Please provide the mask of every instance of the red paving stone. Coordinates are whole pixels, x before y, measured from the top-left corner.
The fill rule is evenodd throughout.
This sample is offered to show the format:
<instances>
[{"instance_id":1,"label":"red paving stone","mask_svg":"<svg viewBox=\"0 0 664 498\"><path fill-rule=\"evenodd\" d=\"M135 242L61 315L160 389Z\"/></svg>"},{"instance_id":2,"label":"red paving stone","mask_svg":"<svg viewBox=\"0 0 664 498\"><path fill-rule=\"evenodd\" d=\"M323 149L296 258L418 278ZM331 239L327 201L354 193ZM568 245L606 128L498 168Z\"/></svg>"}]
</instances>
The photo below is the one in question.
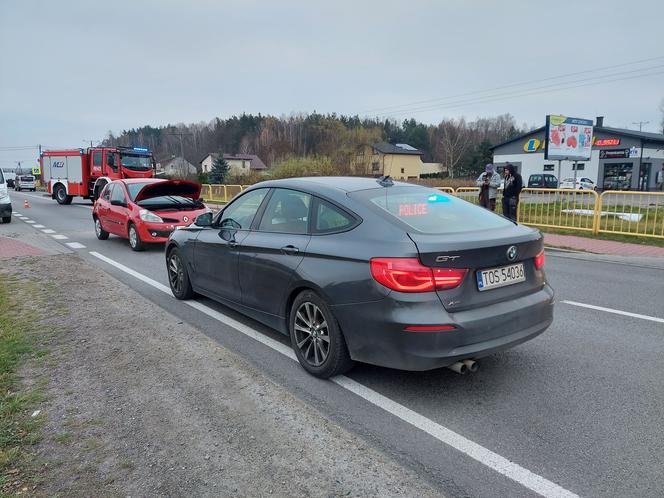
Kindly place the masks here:
<instances>
[{"instance_id":1,"label":"red paving stone","mask_svg":"<svg viewBox=\"0 0 664 498\"><path fill-rule=\"evenodd\" d=\"M10 258L20 256L25 256L30 255L39 256L48 254L47 252L15 239L4 237L0 237L0 258Z\"/></svg>"},{"instance_id":2,"label":"red paving stone","mask_svg":"<svg viewBox=\"0 0 664 498\"><path fill-rule=\"evenodd\" d=\"M653 246L590 238L567 235L563 235L544 233L544 240L546 245L550 246L561 247L585 251L600 254L607 254L625 256L633 256L664 257L664 247Z\"/></svg>"}]
</instances>

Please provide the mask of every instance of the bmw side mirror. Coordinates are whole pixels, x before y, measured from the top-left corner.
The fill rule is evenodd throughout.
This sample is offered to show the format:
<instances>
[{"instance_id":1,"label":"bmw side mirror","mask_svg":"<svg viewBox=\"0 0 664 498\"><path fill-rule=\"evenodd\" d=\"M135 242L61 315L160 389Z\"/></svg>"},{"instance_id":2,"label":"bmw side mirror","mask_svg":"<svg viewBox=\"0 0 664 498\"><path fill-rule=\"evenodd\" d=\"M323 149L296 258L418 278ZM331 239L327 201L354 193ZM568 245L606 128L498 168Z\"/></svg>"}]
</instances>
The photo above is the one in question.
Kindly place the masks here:
<instances>
[{"instance_id":1,"label":"bmw side mirror","mask_svg":"<svg viewBox=\"0 0 664 498\"><path fill-rule=\"evenodd\" d=\"M221 221L220 225L220 230L219 235L223 240L228 241L234 241L237 230L241 228L240 224L234 220L230 218L226 218Z\"/></svg>"},{"instance_id":2,"label":"bmw side mirror","mask_svg":"<svg viewBox=\"0 0 664 498\"><path fill-rule=\"evenodd\" d=\"M207 212L200 215L195 218L194 224L199 227L208 227L212 225L212 221L213 215L211 212Z\"/></svg>"}]
</instances>

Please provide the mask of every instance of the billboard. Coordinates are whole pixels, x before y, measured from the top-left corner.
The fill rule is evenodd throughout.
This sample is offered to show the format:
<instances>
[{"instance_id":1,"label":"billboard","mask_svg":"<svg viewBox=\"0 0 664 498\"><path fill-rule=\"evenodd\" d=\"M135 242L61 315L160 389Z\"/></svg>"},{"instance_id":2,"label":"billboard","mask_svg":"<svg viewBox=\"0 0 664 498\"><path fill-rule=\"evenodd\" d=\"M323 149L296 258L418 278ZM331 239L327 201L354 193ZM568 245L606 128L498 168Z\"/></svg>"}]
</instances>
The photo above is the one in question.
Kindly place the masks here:
<instances>
[{"instance_id":1,"label":"billboard","mask_svg":"<svg viewBox=\"0 0 664 498\"><path fill-rule=\"evenodd\" d=\"M545 159L554 160L586 160L590 159L592 147L593 127L593 121L585 119L567 117L560 115L546 115L546 132Z\"/></svg>"}]
</instances>

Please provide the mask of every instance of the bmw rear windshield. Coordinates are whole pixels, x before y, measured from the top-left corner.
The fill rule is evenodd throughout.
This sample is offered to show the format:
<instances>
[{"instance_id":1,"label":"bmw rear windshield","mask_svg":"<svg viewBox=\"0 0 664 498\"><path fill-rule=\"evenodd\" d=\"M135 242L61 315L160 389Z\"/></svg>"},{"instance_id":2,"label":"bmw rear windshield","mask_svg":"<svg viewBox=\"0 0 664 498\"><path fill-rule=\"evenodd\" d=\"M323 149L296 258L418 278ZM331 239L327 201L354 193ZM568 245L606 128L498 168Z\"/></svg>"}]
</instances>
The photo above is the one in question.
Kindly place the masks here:
<instances>
[{"instance_id":1,"label":"bmw rear windshield","mask_svg":"<svg viewBox=\"0 0 664 498\"><path fill-rule=\"evenodd\" d=\"M513 226L513 222L485 209L451 195L432 189L421 187L395 187L366 190L350 193L351 197L367 205L387 218L397 220L420 233L433 234L441 234L478 231L502 228Z\"/></svg>"}]
</instances>

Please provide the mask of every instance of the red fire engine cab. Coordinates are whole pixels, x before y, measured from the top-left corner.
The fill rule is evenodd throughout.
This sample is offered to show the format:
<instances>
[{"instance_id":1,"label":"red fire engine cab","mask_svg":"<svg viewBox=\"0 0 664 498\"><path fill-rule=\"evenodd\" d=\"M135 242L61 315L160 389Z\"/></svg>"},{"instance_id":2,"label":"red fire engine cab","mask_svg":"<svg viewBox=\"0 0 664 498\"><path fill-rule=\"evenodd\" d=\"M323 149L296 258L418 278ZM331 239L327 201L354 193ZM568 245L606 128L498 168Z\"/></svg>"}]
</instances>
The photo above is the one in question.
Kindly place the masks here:
<instances>
[{"instance_id":1,"label":"red fire engine cab","mask_svg":"<svg viewBox=\"0 0 664 498\"><path fill-rule=\"evenodd\" d=\"M147 148L139 147L96 147L85 149L57 150L48 150L43 152L40 158L42 179L52 197L60 204L70 204L75 196L96 200L104 186L112 180L127 178L149 178L154 176L155 166L152 154Z\"/></svg>"}]
</instances>

